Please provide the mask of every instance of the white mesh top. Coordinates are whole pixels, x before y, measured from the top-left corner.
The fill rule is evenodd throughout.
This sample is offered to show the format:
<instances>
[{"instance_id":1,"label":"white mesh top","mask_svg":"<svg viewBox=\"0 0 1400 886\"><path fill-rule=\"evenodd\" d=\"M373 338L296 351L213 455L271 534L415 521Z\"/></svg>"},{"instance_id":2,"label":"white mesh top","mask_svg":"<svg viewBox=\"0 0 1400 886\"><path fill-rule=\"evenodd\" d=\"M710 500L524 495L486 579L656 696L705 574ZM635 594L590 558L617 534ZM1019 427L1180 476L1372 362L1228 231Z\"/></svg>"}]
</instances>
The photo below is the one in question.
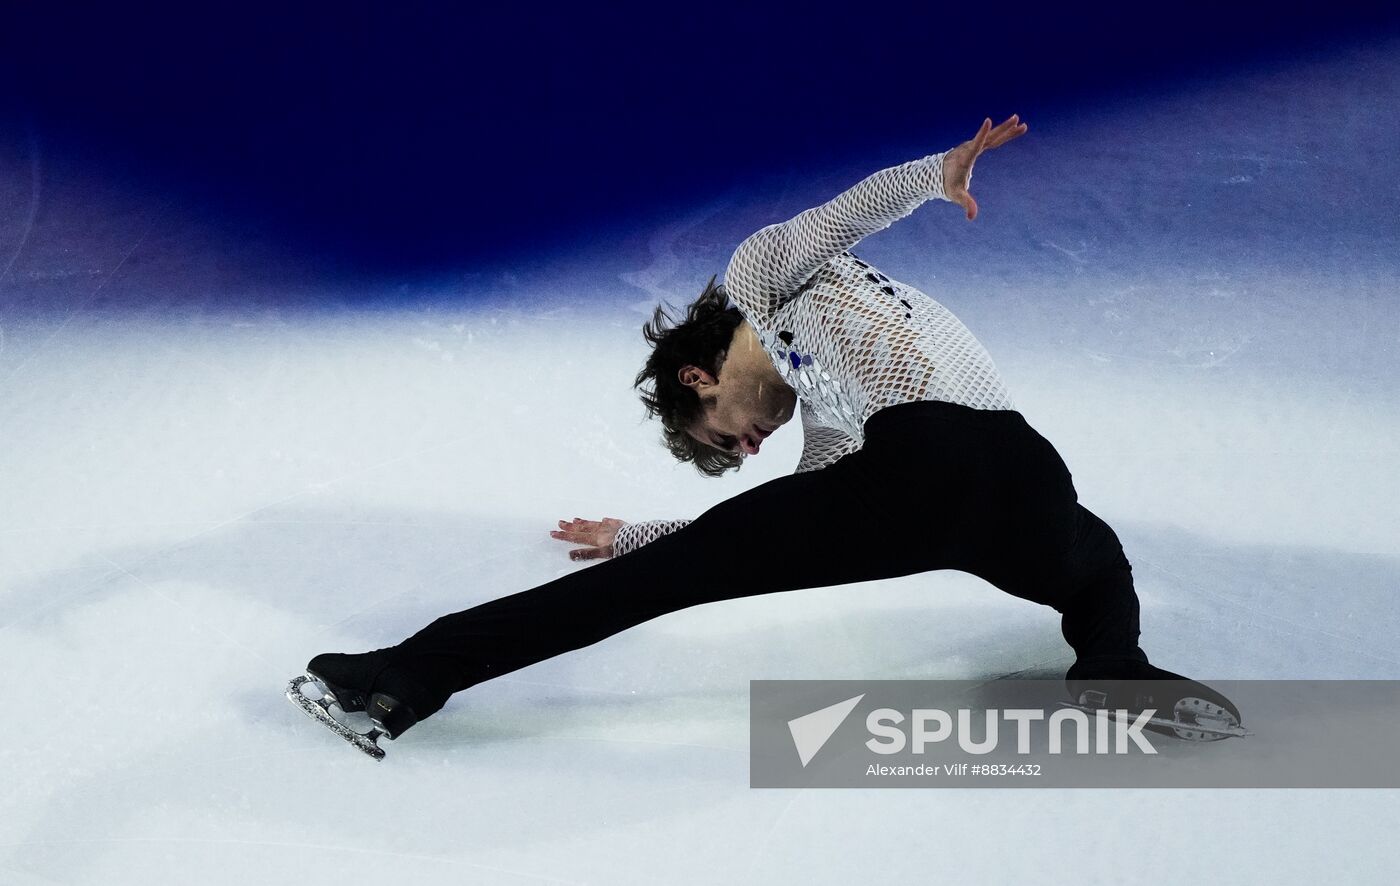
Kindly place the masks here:
<instances>
[{"instance_id":1,"label":"white mesh top","mask_svg":"<svg viewBox=\"0 0 1400 886\"><path fill-rule=\"evenodd\" d=\"M944 199L941 152L876 172L828 202L754 233L739 245L729 263L723 284L728 296L752 326L781 374L798 394L805 442L796 472L823 468L864 444L864 421L884 406L919 400L947 401L981 409L1014 409L989 353L947 308L915 288L889 278L847 251L859 241L905 217L930 198ZM686 520L636 522L621 528L613 544L618 556L687 524Z\"/></svg>"}]
</instances>

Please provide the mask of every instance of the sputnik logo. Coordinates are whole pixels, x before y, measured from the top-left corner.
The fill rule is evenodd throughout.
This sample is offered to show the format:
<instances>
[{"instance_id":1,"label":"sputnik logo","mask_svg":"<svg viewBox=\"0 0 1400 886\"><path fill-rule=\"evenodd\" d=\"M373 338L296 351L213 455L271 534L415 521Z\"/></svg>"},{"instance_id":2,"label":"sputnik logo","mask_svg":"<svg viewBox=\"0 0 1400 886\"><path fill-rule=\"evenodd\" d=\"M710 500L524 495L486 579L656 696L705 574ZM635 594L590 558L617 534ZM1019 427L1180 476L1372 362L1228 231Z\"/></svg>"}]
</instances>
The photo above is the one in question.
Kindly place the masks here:
<instances>
[{"instance_id":1,"label":"sputnik logo","mask_svg":"<svg viewBox=\"0 0 1400 886\"><path fill-rule=\"evenodd\" d=\"M787 724L803 768L814 757L854 709L864 696L863 692L862 694L791 720Z\"/></svg>"}]
</instances>

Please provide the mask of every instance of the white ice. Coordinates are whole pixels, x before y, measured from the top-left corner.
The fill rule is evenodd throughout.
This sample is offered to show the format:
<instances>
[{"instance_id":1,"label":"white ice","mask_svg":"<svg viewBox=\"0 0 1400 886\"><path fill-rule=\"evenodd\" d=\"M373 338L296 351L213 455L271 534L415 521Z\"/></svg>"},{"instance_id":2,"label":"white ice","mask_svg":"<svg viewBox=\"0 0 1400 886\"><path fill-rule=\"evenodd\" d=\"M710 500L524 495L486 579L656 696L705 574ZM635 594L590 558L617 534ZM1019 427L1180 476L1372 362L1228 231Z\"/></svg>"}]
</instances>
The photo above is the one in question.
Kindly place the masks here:
<instances>
[{"instance_id":1,"label":"white ice","mask_svg":"<svg viewBox=\"0 0 1400 886\"><path fill-rule=\"evenodd\" d=\"M1386 883L1398 864L1396 791L751 790L748 786L748 680L759 678L973 678L1070 664L1054 614L956 572L753 598L680 612L465 692L372 763L299 714L280 693L313 653L386 646L441 615L581 569L547 533L560 517L683 518L793 468L800 445L797 423L780 431L738 475L715 482L669 460L629 386L646 352L638 329L658 296L680 305L699 290L749 224L772 221L774 194L739 192L635 234L635 254L586 243L554 263L434 283L433 297L364 303L322 291L293 305L235 292L206 270L211 256L237 248L153 199L58 174L39 134L3 156L0 248L0 658L6 748L0 760L0 882L8 884L618 883L1087 882L1176 878L1302 883ZM984 215L971 227L948 204L933 204L858 249L863 258L948 304L990 348L1022 412L1065 456L1084 502L1116 528L1136 569L1147 649L1159 665L1204 678L1400 678L1400 444L1395 253L1361 262L1396 232L1339 232L1319 253L1355 247L1354 272L1298 269L1275 243L1238 263L1152 257L1139 274L1098 234L1059 236L1056 220L1111 209L1125 236L1157 223L1114 155L1082 150L1117 132L1116 150L1151 159L1160 144L1090 116L1036 129L1028 140L980 163L974 185ZM1302 163L1262 163L1245 125L1214 130L1210 150L1229 157L1214 184L1245 189L1320 167L1323 151L1277 149ZM1059 149L1081 158L1085 184L1056 181L1054 211L1018 204L1018 191L1037 192L1037 168ZM1139 121L1250 98L1247 88L1208 87L1133 111ZM965 259L976 237L1013 239L1032 268ZM1200 166L1163 164L1152 176L1199 184Z\"/></svg>"}]
</instances>

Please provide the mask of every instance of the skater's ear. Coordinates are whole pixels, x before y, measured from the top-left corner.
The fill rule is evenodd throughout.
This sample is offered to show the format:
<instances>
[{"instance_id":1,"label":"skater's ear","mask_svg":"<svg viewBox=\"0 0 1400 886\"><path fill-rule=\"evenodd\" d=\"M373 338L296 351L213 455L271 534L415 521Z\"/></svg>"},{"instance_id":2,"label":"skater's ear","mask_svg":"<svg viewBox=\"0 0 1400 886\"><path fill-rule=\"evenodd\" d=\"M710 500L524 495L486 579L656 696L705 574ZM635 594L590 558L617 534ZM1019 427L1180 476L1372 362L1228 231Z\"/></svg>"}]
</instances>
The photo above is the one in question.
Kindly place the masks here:
<instances>
[{"instance_id":1,"label":"skater's ear","mask_svg":"<svg viewBox=\"0 0 1400 886\"><path fill-rule=\"evenodd\" d=\"M681 367L677 374L678 380L684 385L691 388L703 400L707 389L717 384L717 378L708 371L698 366L688 364Z\"/></svg>"}]
</instances>

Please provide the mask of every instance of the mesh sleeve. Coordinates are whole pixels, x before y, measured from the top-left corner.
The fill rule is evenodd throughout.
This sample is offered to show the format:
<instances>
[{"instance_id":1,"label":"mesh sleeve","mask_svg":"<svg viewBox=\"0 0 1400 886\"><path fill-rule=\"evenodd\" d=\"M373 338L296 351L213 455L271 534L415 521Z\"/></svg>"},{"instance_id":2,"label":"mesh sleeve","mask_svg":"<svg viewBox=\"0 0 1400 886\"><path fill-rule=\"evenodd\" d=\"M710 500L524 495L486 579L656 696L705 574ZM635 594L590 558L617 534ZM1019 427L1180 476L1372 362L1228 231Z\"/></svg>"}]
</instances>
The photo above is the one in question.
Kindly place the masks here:
<instances>
[{"instance_id":1,"label":"mesh sleeve","mask_svg":"<svg viewBox=\"0 0 1400 886\"><path fill-rule=\"evenodd\" d=\"M911 214L921 204L932 198L946 199L943 189L943 152L877 171L825 204L803 211L789 221L762 228L740 244L731 259L725 274L725 290L751 320L766 321L782 304L794 295L819 267L866 237Z\"/></svg>"},{"instance_id":2,"label":"mesh sleeve","mask_svg":"<svg viewBox=\"0 0 1400 886\"><path fill-rule=\"evenodd\" d=\"M623 555L663 536L687 526L690 520L656 520L628 524L619 529L613 541L614 557Z\"/></svg>"},{"instance_id":3,"label":"mesh sleeve","mask_svg":"<svg viewBox=\"0 0 1400 886\"><path fill-rule=\"evenodd\" d=\"M821 469L835 462L845 455L860 448L860 442L843 431L809 422L805 408L803 414L804 443L802 453L794 473L802 473Z\"/></svg>"}]
</instances>

